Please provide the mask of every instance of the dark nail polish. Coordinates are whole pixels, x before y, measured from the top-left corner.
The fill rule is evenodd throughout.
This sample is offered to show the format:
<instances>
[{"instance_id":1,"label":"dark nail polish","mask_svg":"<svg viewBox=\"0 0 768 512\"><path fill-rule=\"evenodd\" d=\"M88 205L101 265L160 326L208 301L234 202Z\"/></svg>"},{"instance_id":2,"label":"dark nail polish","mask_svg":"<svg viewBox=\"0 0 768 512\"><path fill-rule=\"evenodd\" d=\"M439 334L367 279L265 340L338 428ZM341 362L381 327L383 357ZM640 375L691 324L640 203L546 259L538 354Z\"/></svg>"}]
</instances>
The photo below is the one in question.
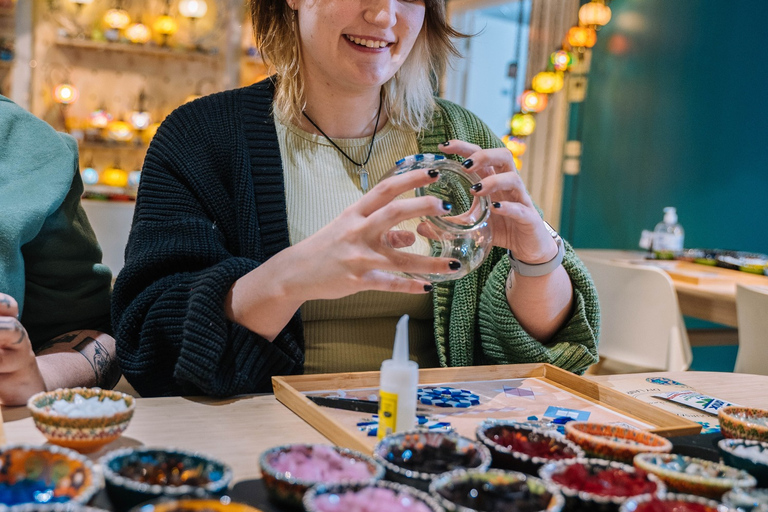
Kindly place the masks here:
<instances>
[{"instance_id":1,"label":"dark nail polish","mask_svg":"<svg viewBox=\"0 0 768 512\"><path fill-rule=\"evenodd\" d=\"M434 169L430 169L428 172L428 174L431 178L435 178L439 175L439 171L438 171Z\"/></svg>"},{"instance_id":2,"label":"dark nail polish","mask_svg":"<svg viewBox=\"0 0 768 512\"><path fill-rule=\"evenodd\" d=\"M425 292L429 292L433 290L433 285L429 284L425 284L423 287Z\"/></svg>"},{"instance_id":3,"label":"dark nail polish","mask_svg":"<svg viewBox=\"0 0 768 512\"><path fill-rule=\"evenodd\" d=\"M468 169L472 167L474 163L472 159L468 159L463 162L462 163L461 165Z\"/></svg>"},{"instance_id":4,"label":"dark nail polish","mask_svg":"<svg viewBox=\"0 0 768 512\"><path fill-rule=\"evenodd\" d=\"M444 210L449 211L452 209L452 204L449 202L445 200L443 200L443 204L442 205Z\"/></svg>"},{"instance_id":5,"label":"dark nail polish","mask_svg":"<svg viewBox=\"0 0 768 512\"><path fill-rule=\"evenodd\" d=\"M441 145L445 147L449 146L450 142L451 141L444 141L446 142L442 142Z\"/></svg>"},{"instance_id":6,"label":"dark nail polish","mask_svg":"<svg viewBox=\"0 0 768 512\"><path fill-rule=\"evenodd\" d=\"M492 202L492 206L495 208L501 208L501 204L498 202Z\"/></svg>"},{"instance_id":7,"label":"dark nail polish","mask_svg":"<svg viewBox=\"0 0 768 512\"><path fill-rule=\"evenodd\" d=\"M482 183L476 183L470 187L473 191L478 192L482 189Z\"/></svg>"},{"instance_id":8,"label":"dark nail polish","mask_svg":"<svg viewBox=\"0 0 768 512\"><path fill-rule=\"evenodd\" d=\"M458 270L461 268L461 264L460 261L456 260L453 260L449 262L449 268L452 270Z\"/></svg>"}]
</instances>

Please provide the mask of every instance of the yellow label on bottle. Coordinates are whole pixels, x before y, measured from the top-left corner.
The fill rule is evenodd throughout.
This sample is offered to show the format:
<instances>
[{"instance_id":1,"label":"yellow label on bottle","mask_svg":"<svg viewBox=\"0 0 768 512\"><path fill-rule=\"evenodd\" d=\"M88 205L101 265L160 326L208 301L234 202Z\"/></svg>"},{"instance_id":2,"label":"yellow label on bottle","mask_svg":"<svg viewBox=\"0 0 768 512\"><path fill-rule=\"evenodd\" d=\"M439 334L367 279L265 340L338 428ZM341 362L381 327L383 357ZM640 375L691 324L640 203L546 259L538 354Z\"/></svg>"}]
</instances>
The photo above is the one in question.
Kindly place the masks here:
<instances>
[{"instance_id":1,"label":"yellow label on bottle","mask_svg":"<svg viewBox=\"0 0 768 512\"><path fill-rule=\"evenodd\" d=\"M385 436L395 432L397 421L398 394L380 391L379 410L378 414L379 420L377 432L378 439L381 439Z\"/></svg>"}]
</instances>

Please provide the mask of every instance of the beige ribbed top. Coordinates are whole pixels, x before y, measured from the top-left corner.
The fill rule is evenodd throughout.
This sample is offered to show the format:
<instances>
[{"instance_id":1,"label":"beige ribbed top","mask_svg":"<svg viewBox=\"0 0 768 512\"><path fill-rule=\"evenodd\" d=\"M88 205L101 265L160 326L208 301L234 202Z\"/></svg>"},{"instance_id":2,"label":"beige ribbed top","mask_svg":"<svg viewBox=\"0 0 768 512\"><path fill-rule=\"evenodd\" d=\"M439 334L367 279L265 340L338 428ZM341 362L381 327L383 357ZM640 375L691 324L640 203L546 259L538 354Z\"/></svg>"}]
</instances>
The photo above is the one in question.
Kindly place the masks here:
<instances>
[{"instance_id":1,"label":"beige ribbed top","mask_svg":"<svg viewBox=\"0 0 768 512\"><path fill-rule=\"evenodd\" d=\"M383 360L391 357L396 323L403 314L410 315L409 329L411 357L422 367L438 367L433 324L433 306L431 294L409 294L368 291L336 300L307 301L301 308L305 339L305 373L318 373L378 370ZM286 202L290 240L293 245L310 236L329 223L345 209L362 197L357 167L332 146L325 137L307 132L275 116L276 126L285 178ZM369 187L373 187L398 159L419 152L415 133L398 129L388 122L377 134L371 157L366 167L369 173ZM366 138L334 139L335 143L357 162L364 162L372 139Z\"/></svg>"}]
</instances>

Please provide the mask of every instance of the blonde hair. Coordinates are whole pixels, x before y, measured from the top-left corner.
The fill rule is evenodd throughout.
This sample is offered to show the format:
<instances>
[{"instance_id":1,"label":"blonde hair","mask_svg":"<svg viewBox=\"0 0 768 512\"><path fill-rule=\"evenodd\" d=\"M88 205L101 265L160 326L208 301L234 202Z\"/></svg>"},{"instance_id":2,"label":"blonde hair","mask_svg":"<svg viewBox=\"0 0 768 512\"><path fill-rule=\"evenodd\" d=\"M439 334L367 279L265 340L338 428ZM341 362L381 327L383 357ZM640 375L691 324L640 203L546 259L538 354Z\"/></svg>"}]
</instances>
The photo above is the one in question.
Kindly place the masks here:
<instances>
[{"instance_id":1,"label":"blonde hair","mask_svg":"<svg viewBox=\"0 0 768 512\"><path fill-rule=\"evenodd\" d=\"M382 89L383 104L392 123L400 127L409 128L418 132L428 127L435 108L434 92L435 82L443 71L450 55L460 55L451 38L468 37L454 29L447 22L444 0L425 0L426 8L424 24L412 50L401 67ZM304 94L304 79L301 70L298 29L294 12L285 0L251 0L250 4L256 47L263 57L275 70L277 77L274 108L282 117L295 121L300 120L306 101Z\"/></svg>"}]
</instances>

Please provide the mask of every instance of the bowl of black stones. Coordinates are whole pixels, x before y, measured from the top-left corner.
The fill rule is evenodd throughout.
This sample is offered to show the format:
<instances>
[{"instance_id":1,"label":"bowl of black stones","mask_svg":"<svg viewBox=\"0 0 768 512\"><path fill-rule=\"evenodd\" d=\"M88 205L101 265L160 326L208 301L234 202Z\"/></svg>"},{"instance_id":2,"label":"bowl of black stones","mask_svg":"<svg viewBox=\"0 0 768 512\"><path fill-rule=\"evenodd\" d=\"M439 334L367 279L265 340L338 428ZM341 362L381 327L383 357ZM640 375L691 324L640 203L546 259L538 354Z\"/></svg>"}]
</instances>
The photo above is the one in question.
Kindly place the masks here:
<instances>
[{"instance_id":1,"label":"bowl of black stones","mask_svg":"<svg viewBox=\"0 0 768 512\"><path fill-rule=\"evenodd\" d=\"M576 444L554 431L549 431L512 421L498 420L486 420L479 425L476 431L476 436L478 440L488 447L492 455L492 467L516 471L535 475L540 467L549 462L563 459L584 457L584 451Z\"/></svg>"},{"instance_id":2,"label":"bowl of black stones","mask_svg":"<svg viewBox=\"0 0 768 512\"><path fill-rule=\"evenodd\" d=\"M386 468L386 479L415 487L423 491L427 491L431 482L439 475L446 472L461 469L476 469L484 472L490 467L491 455L487 447L480 443L451 432L435 432L411 431L385 436L374 448L373 457Z\"/></svg>"},{"instance_id":3,"label":"bowl of black stones","mask_svg":"<svg viewBox=\"0 0 768 512\"><path fill-rule=\"evenodd\" d=\"M175 449L138 447L120 449L109 452L98 460L103 469L107 492L112 503L120 510L126 510L140 503L161 497L197 497L201 498L220 496L226 492L233 477L233 472L229 466L204 454Z\"/></svg>"},{"instance_id":4,"label":"bowl of black stones","mask_svg":"<svg viewBox=\"0 0 768 512\"><path fill-rule=\"evenodd\" d=\"M430 493L447 512L558 512L562 510L565 502L563 497L555 487L535 477L520 472L491 469L484 472L473 470L457 470L438 476L430 485Z\"/></svg>"}]
</instances>

